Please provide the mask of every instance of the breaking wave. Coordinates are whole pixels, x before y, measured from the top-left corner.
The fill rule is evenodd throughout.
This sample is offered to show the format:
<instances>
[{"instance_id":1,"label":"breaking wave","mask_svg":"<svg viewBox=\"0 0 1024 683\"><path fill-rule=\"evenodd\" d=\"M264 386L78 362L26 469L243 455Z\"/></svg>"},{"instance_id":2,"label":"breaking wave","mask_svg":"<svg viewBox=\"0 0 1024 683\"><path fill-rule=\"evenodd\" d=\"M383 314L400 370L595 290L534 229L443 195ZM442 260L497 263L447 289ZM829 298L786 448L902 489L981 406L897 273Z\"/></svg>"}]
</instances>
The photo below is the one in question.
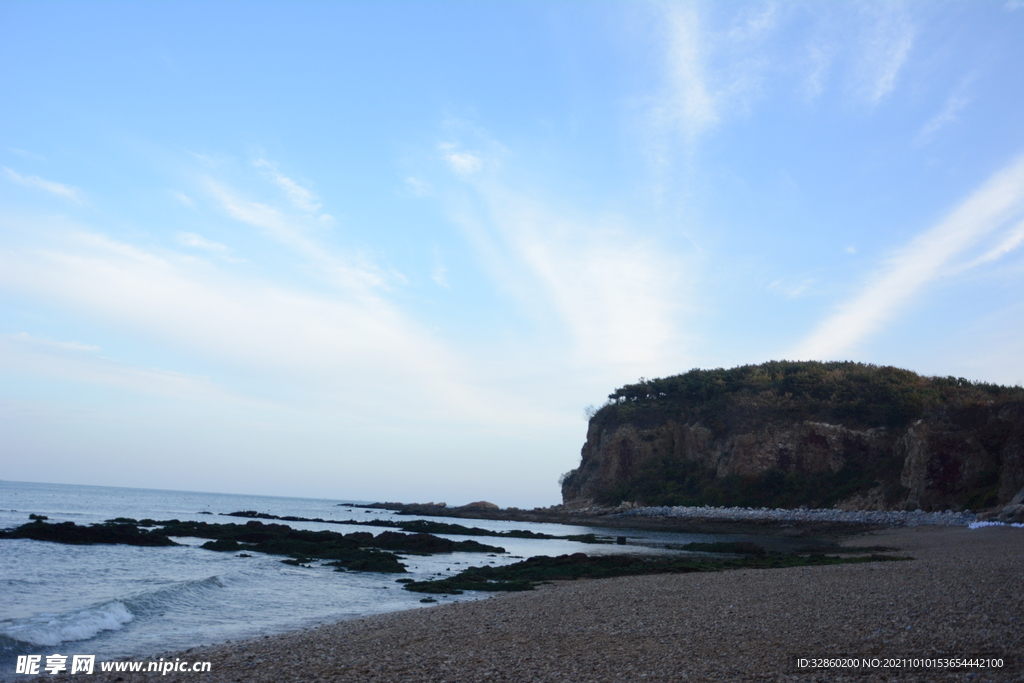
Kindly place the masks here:
<instances>
[{"instance_id":1,"label":"breaking wave","mask_svg":"<svg viewBox=\"0 0 1024 683\"><path fill-rule=\"evenodd\" d=\"M102 631L119 629L133 620L134 616L120 600L114 600L99 605L63 614L43 614L26 618L11 620L0 625L0 635L5 636L13 641L36 646L54 646L63 642L85 640L93 637Z\"/></svg>"},{"instance_id":2,"label":"breaking wave","mask_svg":"<svg viewBox=\"0 0 1024 683\"><path fill-rule=\"evenodd\" d=\"M162 588L104 602L88 607L60 614L48 613L0 622L0 643L4 649L17 649L21 646L55 646L63 642L87 640L105 631L119 630L137 618L153 614L157 615L178 604L201 600L202 594L211 589L223 588L224 584L218 576L212 576L204 579L179 582Z\"/></svg>"}]
</instances>

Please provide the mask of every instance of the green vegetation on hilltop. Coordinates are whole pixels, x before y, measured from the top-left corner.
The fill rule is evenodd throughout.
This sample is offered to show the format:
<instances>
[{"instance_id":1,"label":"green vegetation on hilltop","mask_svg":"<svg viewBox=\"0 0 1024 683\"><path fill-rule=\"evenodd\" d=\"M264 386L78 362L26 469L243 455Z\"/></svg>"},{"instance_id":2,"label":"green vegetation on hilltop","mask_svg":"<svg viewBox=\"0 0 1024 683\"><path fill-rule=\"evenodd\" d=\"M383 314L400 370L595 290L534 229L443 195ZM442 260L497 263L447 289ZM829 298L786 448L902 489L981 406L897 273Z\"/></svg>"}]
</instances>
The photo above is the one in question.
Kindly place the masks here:
<instances>
[{"instance_id":1,"label":"green vegetation on hilltop","mask_svg":"<svg viewBox=\"0 0 1024 683\"><path fill-rule=\"evenodd\" d=\"M758 365L748 365L729 369L699 370L661 379L644 379L617 389L594 415L592 421L607 429L628 422L641 428L660 424L670 418L703 423L719 436L738 423L811 420L839 424L852 428L905 427L928 411L944 405L965 405L1024 400L1024 388L999 386L953 377L927 377L899 368L851 362L771 361Z\"/></svg>"}]
</instances>

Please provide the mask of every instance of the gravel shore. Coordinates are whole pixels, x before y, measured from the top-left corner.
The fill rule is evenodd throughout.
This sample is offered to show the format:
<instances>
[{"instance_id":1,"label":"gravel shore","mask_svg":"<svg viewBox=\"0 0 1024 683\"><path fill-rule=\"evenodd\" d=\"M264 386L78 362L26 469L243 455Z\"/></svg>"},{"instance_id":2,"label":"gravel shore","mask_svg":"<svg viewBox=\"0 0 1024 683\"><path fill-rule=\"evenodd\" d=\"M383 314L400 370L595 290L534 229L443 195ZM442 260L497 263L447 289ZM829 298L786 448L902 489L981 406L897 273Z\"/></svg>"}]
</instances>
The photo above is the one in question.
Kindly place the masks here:
<instances>
[{"instance_id":1,"label":"gravel shore","mask_svg":"<svg viewBox=\"0 0 1024 683\"><path fill-rule=\"evenodd\" d=\"M91 681L274 682L296 681L465 683L542 681L556 683L722 681L1024 681L1024 530L1005 527L916 526L887 530L849 539L851 545L886 545L915 561L615 578L546 585L535 591L354 620L288 634L176 654L183 659L213 662L211 673L167 674L93 674ZM962 657L980 655L1002 656L1004 669L887 671L796 670L796 657ZM39 681L81 680L76 676L45 676Z\"/></svg>"},{"instance_id":2,"label":"gravel shore","mask_svg":"<svg viewBox=\"0 0 1024 683\"><path fill-rule=\"evenodd\" d=\"M685 520L720 520L734 522L750 521L789 522L802 524L829 523L880 525L896 527L930 525L954 526L959 525L969 525L977 521L978 516L969 510L961 512L888 511L821 509L786 509L719 507L640 507L620 513L620 517L647 517L670 518Z\"/></svg>"}]
</instances>

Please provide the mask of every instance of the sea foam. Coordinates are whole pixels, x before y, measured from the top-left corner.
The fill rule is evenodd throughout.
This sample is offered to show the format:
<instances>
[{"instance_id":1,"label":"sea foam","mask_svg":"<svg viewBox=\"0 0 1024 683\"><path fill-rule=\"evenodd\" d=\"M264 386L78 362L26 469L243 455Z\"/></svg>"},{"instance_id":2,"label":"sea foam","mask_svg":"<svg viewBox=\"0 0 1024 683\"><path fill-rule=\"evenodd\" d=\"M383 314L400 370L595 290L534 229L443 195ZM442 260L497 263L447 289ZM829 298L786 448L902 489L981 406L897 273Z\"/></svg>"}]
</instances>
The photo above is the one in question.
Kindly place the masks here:
<instances>
[{"instance_id":1,"label":"sea foam","mask_svg":"<svg viewBox=\"0 0 1024 683\"><path fill-rule=\"evenodd\" d=\"M36 646L54 646L64 642L90 639L102 631L117 630L134 619L134 615L121 601L114 600L105 603L80 610L63 614L43 614L26 618L12 620L0 626L0 634L15 641Z\"/></svg>"}]
</instances>

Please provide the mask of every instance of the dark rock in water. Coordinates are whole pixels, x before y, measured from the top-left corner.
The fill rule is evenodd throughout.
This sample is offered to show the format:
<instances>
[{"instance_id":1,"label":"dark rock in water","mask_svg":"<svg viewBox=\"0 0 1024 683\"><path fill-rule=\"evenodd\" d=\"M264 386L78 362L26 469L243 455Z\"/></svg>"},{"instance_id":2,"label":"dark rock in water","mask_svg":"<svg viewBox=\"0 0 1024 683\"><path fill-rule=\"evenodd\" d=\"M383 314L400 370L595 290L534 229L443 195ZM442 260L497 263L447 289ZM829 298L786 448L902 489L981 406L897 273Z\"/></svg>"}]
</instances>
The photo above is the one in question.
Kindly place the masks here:
<instances>
[{"instance_id":1,"label":"dark rock in water","mask_svg":"<svg viewBox=\"0 0 1024 683\"><path fill-rule=\"evenodd\" d=\"M228 539L218 539L213 541L208 541L200 546L204 549L225 552L234 552L244 548L237 541Z\"/></svg>"},{"instance_id":2,"label":"dark rock in water","mask_svg":"<svg viewBox=\"0 0 1024 683\"><path fill-rule=\"evenodd\" d=\"M850 563L909 560L910 558L881 555L854 557L827 556L823 554L751 554L741 558L727 559L699 559L659 556L616 555L594 556L577 553L555 557L533 557L521 562L500 567L472 567L453 577L430 581L412 582L404 585L404 589L416 592L440 594L458 594L465 590L484 591L517 591L532 590L536 584L549 581L665 573L685 573L756 567L760 569Z\"/></svg>"},{"instance_id":3,"label":"dark rock in water","mask_svg":"<svg viewBox=\"0 0 1024 683\"><path fill-rule=\"evenodd\" d=\"M503 553L504 549L471 541L455 541L425 533L401 533L386 531L376 535L366 532L343 534L331 531L315 531L294 529L284 524L268 523L252 519L244 524L219 524L174 520L159 521L119 518L102 524L79 526L71 522L52 524L37 520L12 530L0 531L0 538L26 538L72 544L114 543L155 546L176 545L169 536L209 538L201 547L208 550L223 552L249 551L290 557L288 564L307 563L313 559L331 560L330 564L344 570L395 573L406 572L394 551L412 554L463 552ZM141 526L161 527L146 531ZM252 516L245 512L239 516Z\"/></svg>"},{"instance_id":4,"label":"dark rock in water","mask_svg":"<svg viewBox=\"0 0 1024 683\"><path fill-rule=\"evenodd\" d=\"M256 511L237 511L239 512L225 513L229 516L248 518L275 519L280 519L279 517L265 513L260 513Z\"/></svg>"},{"instance_id":5,"label":"dark rock in water","mask_svg":"<svg viewBox=\"0 0 1024 683\"><path fill-rule=\"evenodd\" d=\"M472 510L496 510L500 509L498 505L485 501L477 501L461 506L461 509Z\"/></svg>"},{"instance_id":6,"label":"dark rock in water","mask_svg":"<svg viewBox=\"0 0 1024 683\"><path fill-rule=\"evenodd\" d=\"M420 519L407 521L385 520L378 520L365 521L347 520L329 523L395 528L410 532L436 534L449 534L456 535L540 539L560 539L595 544L606 544L611 543L610 539L597 537L594 533L560 536L525 530L510 530L496 531L475 527L468 527L460 524L446 523ZM303 519L298 521L327 521Z\"/></svg>"},{"instance_id":7,"label":"dark rock in water","mask_svg":"<svg viewBox=\"0 0 1024 683\"><path fill-rule=\"evenodd\" d=\"M348 557L325 563L326 565L339 567L336 571L359 571L389 573L404 573L407 569L390 553L376 551L369 549L353 553Z\"/></svg>"},{"instance_id":8,"label":"dark rock in water","mask_svg":"<svg viewBox=\"0 0 1024 683\"><path fill-rule=\"evenodd\" d=\"M431 554L457 552L505 553L504 548L482 544L472 540L462 541L454 541L424 533L417 533L409 534L386 531L375 537L367 533L372 538L361 541L366 545L413 554ZM360 531L346 536L362 535Z\"/></svg>"},{"instance_id":9,"label":"dark rock in water","mask_svg":"<svg viewBox=\"0 0 1024 683\"><path fill-rule=\"evenodd\" d=\"M236 551L241 549L275 555L284 555L307 562L311 559L335 560L339 565L355 571L405 572L405 568L394 553L383 552L374 546L375 540L372 534L360 533L344 535L336 532L297 530L282 524L268 524L253 520L243 525L235 524L211 524L204 522L180 522L173 520L164 525L164 532L174 536L189 536L215 539L204 544L203 548L222 551Z\"/></svg>"},{"instance_id":10,"label":"dark rock in water","mask_svg":"<svg viewBox=\"0 0 1024 683\"><path fill-rule=\"evenodd\" d=\"M354 532L346 534L344 538L353 539L363 545L422 554L445 552L504 552L503 549L470 541L454 542L432 536L438 533L463 535L498 536L525 538L562 538L592 543L603 543L608 541L595 539L594 534L570 536L554 536L523 530L513 530L498 532L455 524L442 523L425 520L398 521L388 520L374 520L362 522L353 520L330 520L289 516L282 517L251 511L224 513L229 516L305 522L397 528L414 533L410 535L386 532L377 536L367 532Z\"/></svg>"},{"instance_id":11,"label":"dark rock in water","mask_svg":"<svg viewBox=\"0 0 1024 683\"><path fill-rule=\"evenodd\" d=\"M765 549L751 542L721 542L707 543L693 542L681 546L682 550L701 552L741 554L748 555L758 555L762 556L766 554Z\"/></svg>"},{"instance_id":12,"label":"dark rock in water","mask_svg":"<svg viewBox=\"0 0 1024 683\"><path fill-rule=\"evenodd\" d=\"M501 548L481 544L474 541L454 541L423 533L407 534L387 531L375 536L368 532L355 532L343 534L331 531L296 530L286 525L252 520L244 524L211 524L204 522L180 522L173 520L164 524L164 532L172 536L190 536L215 539L202 547L214 550L233 551L242 549L270 554L333 560L337 565L352 571L405 572L404 568L393 551L414 554L425 554L459 552L505 552Z\"/></svg>"},{"instance_id":13,"label":"dark rock in water","mask_svg":"<svg viewBox=\"0 0 1024 683\"><path fill-rule=\"evenodd\" d=\"M140 529L135 524L110 523L96 524L81 526L68 522L49 524L39 519L11 530L0 531L0 538L25 538L29 539L79 545L104 544L121 544L143 546L172 546L177 544L161 531L148 531Z\"/></svg>"},{"instance_id":14,"label":"dark rock in water","mask_svg":"<svg viewBox=\"0 0 1024 683\"><path fill-rule=\"evenodd\" d=\"M1024 485L1024 388L973 383L961 378L923 377L909 371L848 362L832 363L779 361L727 370L695 371L668 378L641 381L616 390L591 419L579 467L562 477L562 495L567 509L638 503L644 505L840 508L850 510L964 510L1005 506Z\"/></svg>"},{"instance_id":15,"label":"dark rock in water","mask_svg":"<svg viewBox=\"0 0 1024 683\"><path fill-rule=\"evenodd\" d=\"M28 519L35 521L44 521L49 519L47 516L34 514L30 514Z\"/></svg>"}]
</instances>

